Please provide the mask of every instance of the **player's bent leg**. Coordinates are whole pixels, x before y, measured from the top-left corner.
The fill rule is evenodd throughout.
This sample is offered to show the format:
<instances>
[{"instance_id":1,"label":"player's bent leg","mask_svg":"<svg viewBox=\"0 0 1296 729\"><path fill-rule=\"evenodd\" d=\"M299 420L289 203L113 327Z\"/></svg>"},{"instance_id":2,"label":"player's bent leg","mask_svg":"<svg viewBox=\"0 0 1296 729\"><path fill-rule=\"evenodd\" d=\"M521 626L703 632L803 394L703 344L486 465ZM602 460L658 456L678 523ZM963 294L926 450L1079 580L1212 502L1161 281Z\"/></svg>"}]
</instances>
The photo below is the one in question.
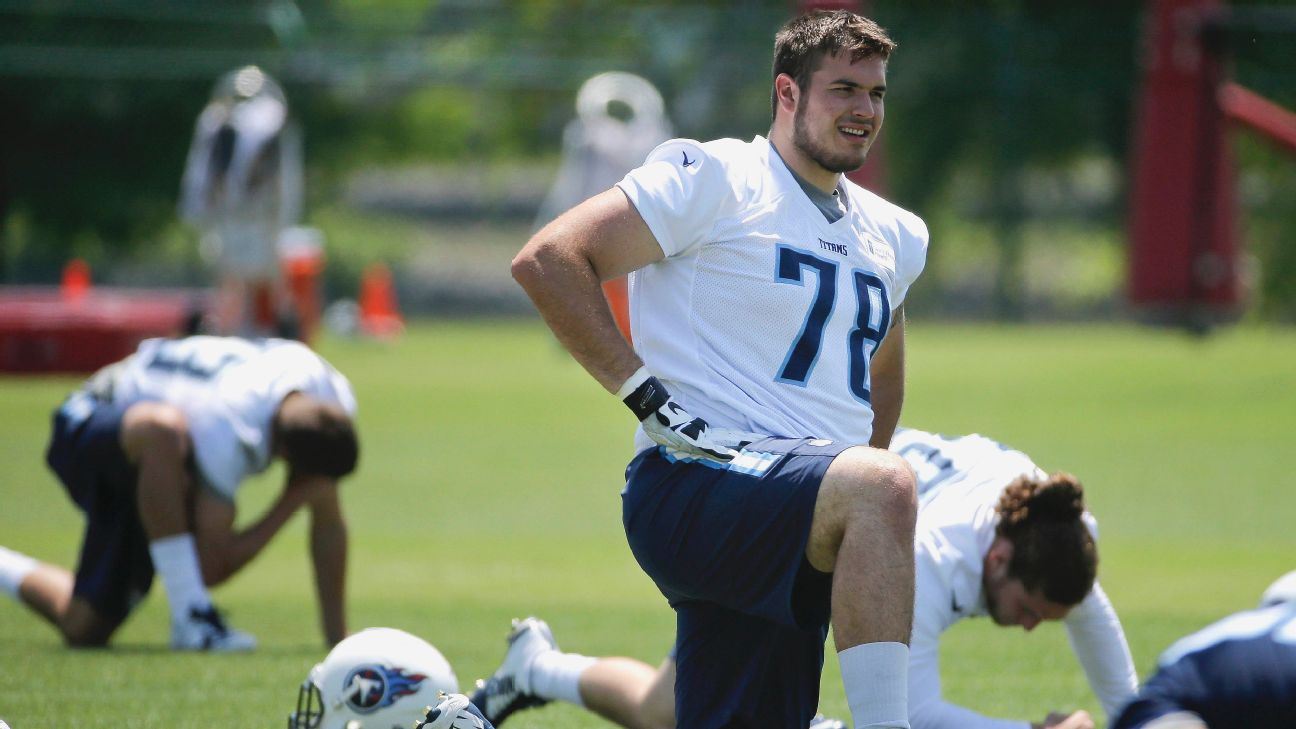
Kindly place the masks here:
<instances>
[{"instance_id":1,"label":"player's bent leg","mask_svg":"<svg viewBox=\"0 0 1296 729\"><path fill-rule=\"evenodd\" d=\"M136 498L140 520L149 538L153 540L189 532L188 493L192 485L188 475L187 462L190 452L187 421L182 411L173 406L157 402L142 402L131 406L122 417L121 443L127 457L138 470Z\"/></svg>"},{"instance_id":2,"label":"player's bent leg","mask_svg":"<svg viewBox=\"0 0 1296 729\"><path fill-rule=\"evenodd\" d=\"M911 632L914 586L913 538L916 515L916 485L911 469L903 459L887 451L860 446L843 451L829 466L819 489L805 557L819 571L833 573L832 601L834 637L839 651L864 642L891 641L907 644Z\"/></svg>"},{"instance_id":3,"label":"player's bent leg","mask_svg":"<svg viewBox=\"0 0 1296 729\"><path fill-rule=\"evenodd\" d=\"M45 563L36 563L33 570L25 576L19 586L19 595L22 602L52 624L60 629L72 598L74 582L74 576L69 570Z\"/></svg>"},{"instance_id":4,"label":"player's bent leg","mask_svg":"<svg viewBox=\"0 0 1296 729\"><path fill-rule=\"evenodd\" d=\"M676 668L674 658L667 658L658 669L653 683L649 688L641 703L641 715L645 729L675 729L675 707L674 690L676 678Z\"/></svg>"},{"instance_id":5,"label":"player's bent leg","mask_svg":"<svg viewBox=\"0 0 1296 729\"><path fill-rule=\"evenodd\" d=\"M916 513L916 489L914 475L902 458L885 451L862 447L843 450L824 474L815 508L806 559L819 570L832 570L832 624L845 691L855 727L886 727L909 729L907 680L908 646L913 616L914 584L913 542Z\"/></svg>"},{"instance_id":6,"label":"player's bent leg","mask_svg":"<svg viewBox=\"0 0 1296 729\"><path fill-rule=\"evenodd\" d=\"M125 618L112 618L102 615L86 600L76 597L72 597L58 626L67 646L79 648L104 647Z\"/></svg>"},{"instance_id":7,"label":"player's bent leg","mask_svg":"<svg viewBox=\"0 0 1296 729\"><path fill-rule=\"evenodd\" d=\"M607 657L600 659L582 672L579 685L581 698L586 708L617 725L631 729L674 729L674 663L668 659L660 670L638 660L620 657Z\"/></svg>"},{"instance_id":8,"label":"player's bent leg","mask_svg":"<svg viewBox=\"0 0 1296 729\"><path fill-rule=\"evenodd\" d=\"M764 729L806 729L817 710L827 625L822 623L810 628L782 624L710 603L690 602L677 604L677 642L676 715L680 726L689 729L733 729L737 727L760 727Z\"/></svg>"}]
</instances>

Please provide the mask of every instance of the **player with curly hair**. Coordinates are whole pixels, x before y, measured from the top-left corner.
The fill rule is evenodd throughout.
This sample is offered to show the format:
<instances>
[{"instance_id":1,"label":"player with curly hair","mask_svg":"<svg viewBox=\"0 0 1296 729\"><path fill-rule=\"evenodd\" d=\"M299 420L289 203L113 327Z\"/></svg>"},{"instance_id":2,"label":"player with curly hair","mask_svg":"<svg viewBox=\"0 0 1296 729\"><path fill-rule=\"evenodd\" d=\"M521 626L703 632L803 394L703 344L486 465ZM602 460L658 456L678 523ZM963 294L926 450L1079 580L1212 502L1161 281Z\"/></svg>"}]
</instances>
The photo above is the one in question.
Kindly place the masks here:
<instances>
[{"instance_id":1,"label":"player with curly hair","mask_svg":"<svg viewBox=\"0 0 1296 729\"><path fill-rule=\"evenodd\" d=\"M1095 725L1087 712L1052 713L1039 723L991 718L943 700L939 667L940 635L961 619L989 616L998 625L1032 630L1046 619L1064 622L1073 649L1107 715L1112 717L1137 689L1136 674L1122 627L1111 603L1097 581L1096 522L1085 506L1083 485L1069 473L1045 473L1026 455L978 434L952 438L912 429L899 429L890 449L907 460L917 475L919 502L915 543L916 579L915 617L909 659L909 720L914 729L1091 729ZM672 729L676 724L673 695L675 664L672 655L658 668L627 657L591 657L559 651L545 622L532 618L517 622L505 660L497 674L522 675L532 705L555 699L579 705L630 729ZM843 727L840 722L822 719L811 727ZM484 687L473 698L485 697Z\"/></svg>"}]
</instances>

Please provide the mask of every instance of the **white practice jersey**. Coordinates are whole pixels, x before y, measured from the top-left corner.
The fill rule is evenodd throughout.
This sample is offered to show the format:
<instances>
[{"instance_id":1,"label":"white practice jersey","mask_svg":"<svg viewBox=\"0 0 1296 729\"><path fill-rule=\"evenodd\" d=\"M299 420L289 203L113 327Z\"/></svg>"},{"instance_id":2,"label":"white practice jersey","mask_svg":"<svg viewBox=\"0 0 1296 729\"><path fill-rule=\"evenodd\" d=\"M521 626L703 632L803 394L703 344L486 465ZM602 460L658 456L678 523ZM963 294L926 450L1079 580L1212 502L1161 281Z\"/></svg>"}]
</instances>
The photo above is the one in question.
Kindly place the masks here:
<instances>
[{"instance_id":1,"label":"white practice jersey","mask_svg":"<svg viewBox=\"0 0 1296 729\"><path fill-rule=\"evenodd\" d=\"M869 364L910 286L924 267L928 235L922 220L843 178L840 188L848 211L838 222L827 222L765 139L757 137L750 143L729 139L700 143L676 138L656 148L645 163L618 183L660 244L666 258L631 274L629 281L630 324L636 352L690 412L716 426L779 436L827 438L849 443L868 443L872 428ZM652 445L641 430L637 442L640 448Z\"/></svg>"},{"instance_id":2,"label":"white practice jersey","mask_svg":"<svg viewBox=\"0 0 1296 729\"><path fill-rule=\"evenodd\" d=\"M299 342L275 339L252 340L228 337L197 336L181 339L148 339L140 344L135 354L99 375L94 387L110 386L113 402L161 401L177 406L186 416L198 471L205 485L224 498L232 500L242 479L265 470L271 461L271 426L273 417L284 397L295 391L336 404L354 416L357 406L349 382L320 356Z\"/></svg>"},{"instance_id":3,"label":"white practice jersey","mask_svg":"<svg viewBox=\"0 0 1296 729\"><path fill-rule=\"evenodd\" d=\"M913 467L919 482L919 507L915 541L916 575L915 617L910 649L909 701L911 725L916 729L1021 729L1030 723L992 719L942 700L938 660L940 635L959 619L988 615L982 584L984 557L994 540L998 517L994 510L1005 487L1020 475L1041 476L1046 475L1024 454L977 434L953 438L901 427L892 439L891 450L904 457ZM1137 689L1137 676L1118 616L1097 581L1091 593L1066 616L1065 623L1070 643L1108 717L1113 717ZM1087 511L1083 517L1092 534L1097 537L1097 523Z\"/></svg>"}]
</instances>

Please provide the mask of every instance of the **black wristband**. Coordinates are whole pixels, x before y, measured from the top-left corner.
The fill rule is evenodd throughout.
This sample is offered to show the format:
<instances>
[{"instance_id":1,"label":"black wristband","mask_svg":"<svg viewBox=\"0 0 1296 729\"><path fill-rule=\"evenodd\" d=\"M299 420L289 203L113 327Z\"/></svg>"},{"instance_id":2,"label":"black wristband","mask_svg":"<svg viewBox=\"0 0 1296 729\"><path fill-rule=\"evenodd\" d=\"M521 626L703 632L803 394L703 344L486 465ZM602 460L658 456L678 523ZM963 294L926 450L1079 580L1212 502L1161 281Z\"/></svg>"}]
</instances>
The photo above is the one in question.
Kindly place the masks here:
<instances>
[{"instance_id":1,"label":"black wristband","mask_svg":"<svg viewBox=\"0 0 1296 729\"><path fill-rule=\"evenodd\" d=\"M655 377L649 377L627 397L623 401L641 422L656 411L669 400L670 395L662 383Z\"/></svg>"}]
</instances>

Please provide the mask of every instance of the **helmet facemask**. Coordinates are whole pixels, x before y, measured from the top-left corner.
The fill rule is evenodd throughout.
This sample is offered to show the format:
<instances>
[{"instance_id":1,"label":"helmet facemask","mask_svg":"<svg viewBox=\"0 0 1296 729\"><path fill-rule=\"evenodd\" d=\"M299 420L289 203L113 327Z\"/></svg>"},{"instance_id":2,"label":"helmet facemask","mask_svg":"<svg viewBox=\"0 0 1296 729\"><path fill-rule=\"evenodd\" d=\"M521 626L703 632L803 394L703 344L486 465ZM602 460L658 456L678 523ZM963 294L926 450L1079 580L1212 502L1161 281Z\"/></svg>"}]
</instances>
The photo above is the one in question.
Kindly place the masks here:
<instances>
[{"instance_id":1,"label":"helmet facemask","mask_svg":"<svg viewBox=\"0 0 1296 729\"><path fill-rule=\"evenodd\" d=\"M320 690L313 680L314 670L312 676L300 684L296 710L288 717L288 729L318 729L324 717L324 708L322 695Z\"/></svg>"}]
</instances>

